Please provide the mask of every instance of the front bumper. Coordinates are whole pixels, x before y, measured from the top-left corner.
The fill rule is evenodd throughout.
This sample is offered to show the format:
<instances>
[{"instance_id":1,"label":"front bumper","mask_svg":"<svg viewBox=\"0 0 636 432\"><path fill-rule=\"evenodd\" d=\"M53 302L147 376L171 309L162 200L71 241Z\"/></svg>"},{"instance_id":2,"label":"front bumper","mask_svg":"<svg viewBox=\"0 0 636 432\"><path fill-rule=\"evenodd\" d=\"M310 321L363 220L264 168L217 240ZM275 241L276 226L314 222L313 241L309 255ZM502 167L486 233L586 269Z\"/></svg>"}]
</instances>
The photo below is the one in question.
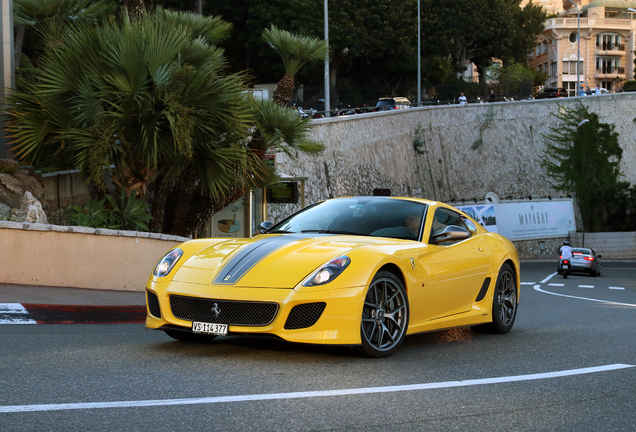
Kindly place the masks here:
<instances>
[{"instance_id":1,"label":"front bumper","mask_svg":"<svg viewBox=\"0 0 636 432\"><path fill-rule=\"evenodd\" d=\"M205 285L171 281L163 283L151 282L147 285L147 307L146 327L150 329L174 328L191 329L193 319L185 317L183 312L172 310L176 303L171 301L171 295L178 299L207 300L222 305L239 302L249 304L264 303L277 305L272 322L259 322L247 325L229 325L228 334L237 334L274 335L291 342L353 345L360 344L360 324L363 298L366 292L365 287L359 287L325 290L313 292L298 292L292 289L246 288ZM315 323L298 318L303 312L303 305L319 304L324 302L324 308Z\"/></svg>"}]
</instances>

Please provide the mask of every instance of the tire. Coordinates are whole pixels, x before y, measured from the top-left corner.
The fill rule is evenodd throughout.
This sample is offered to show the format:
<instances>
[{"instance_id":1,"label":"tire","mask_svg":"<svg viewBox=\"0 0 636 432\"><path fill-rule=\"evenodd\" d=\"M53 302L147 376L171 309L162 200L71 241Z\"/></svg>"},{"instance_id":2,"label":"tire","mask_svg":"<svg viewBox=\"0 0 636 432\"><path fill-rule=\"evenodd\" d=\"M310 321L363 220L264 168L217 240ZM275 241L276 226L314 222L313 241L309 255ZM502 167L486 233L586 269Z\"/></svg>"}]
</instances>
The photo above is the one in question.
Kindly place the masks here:
<instances>
[{"instance_id":1,"label":"tire","mask_svg":"<svg viewBox=\"0 0 636 432\"><path fill-rule=\"evenodd\" d=\"M393 354L402 343L406 335L410 312L405 287L401 280L392 273L385 271L381 271L376 274L371 283L365 297L362 309L361 328L361 348L363 355L375 358L387 357Z\"/></svg>"},{"instance_id":2,"label":"tire","mask_svg":"<svg viewBox=\"0 0 636 432\"><path fill-rule=\"evenodd\" d=\"M477 332L484 333L505 334L509 332L512 328L516 319L516 313L518 305L516 275L512 267L508 264L504 264L499 272L493 297L492 314L492 322L480 325L472 326L472 329Z\"/></svg>"},{"instance_id":3,"label":"tire","mask_svg":"<svg viewBox=\"0 0 636 432\"><path fill-rule=\"evenodd\" d=\"M171 330L167 329L163 331L170 337L179 341L185 342L189 342L204 343L209 342L216 338L216 335L201 334L195 333L189 331Z\"/></svg>"}]
</instances>

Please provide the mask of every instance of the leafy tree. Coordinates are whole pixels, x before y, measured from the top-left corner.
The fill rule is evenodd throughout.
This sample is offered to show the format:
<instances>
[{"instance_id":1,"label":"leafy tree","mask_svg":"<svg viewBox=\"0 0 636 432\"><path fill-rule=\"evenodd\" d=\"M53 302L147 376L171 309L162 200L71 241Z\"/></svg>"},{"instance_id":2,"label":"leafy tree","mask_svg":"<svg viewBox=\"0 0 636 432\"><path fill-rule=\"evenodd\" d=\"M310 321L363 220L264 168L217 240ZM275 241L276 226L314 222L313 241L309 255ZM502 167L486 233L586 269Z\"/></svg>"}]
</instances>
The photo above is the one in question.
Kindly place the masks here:
<instances>
[{"instance_id":1,"label":"leafy tree","mask_svg":"<svg viewBox=\"0 0 636 432\"><path fill-rule=\"evenodd\" d=\"M525 61L528 51L534 45L535 37L542 32L545 16L540 7L530 4L523 9L519 8L519 0L467 0L460 2L448 0L423 0L423 36L428 54L442 55L446 53L452 57L455 71L458 75L465 70L468 61L474 62L479 72L481 85L485 85L486 70L494 58L499 58L506 62L510 60Z\"/></svg>"},{"instance_id":2,"label":"leafy tree","mask_svg":"<svg viewBox=\"0 0 636 432\"><path fill-rule=\"evenodd\" d=\"M619 167L623 152L618 143L618 135L614 130L614 126L601 122L597 114L591 112L579 101L576 108L561 107L555 116L559 121L559 126L550 128L551 134L543 137L546 147L542 164L555 189L575 193L582 214L584 229L588 232L599 232L608 230L612 225L610 215L622 214L615 201L619 196L624 202L630 193L628 183L619 181L621 174Z\"/></svg>"},{"instance_id":3,"label":"leafy tree","mask_svg":"<svg viewBox=\"0 0 636 432\"><path fill-rule=\"evenodd\" d=\"M103 167L114 167L110 172L114 182L127 192L134 191L139 197L147 191L152 203L151 230L180 235L191 235L216 211L235 201L248 189L262 187L276 180L276 174L262 159L263 148L281 149L293 153L297 151L320 152L323 147L306 139L307 123L299 120L286 129L279 115L275 121L265 105L246 97L245 74L226 74L223 50L215 45L227 36L231 25L218 18L158 9L133 21L125 14L120 22L112 20L98 25L80 23L66 26L60 30L61 39L48 40L48 56L44 59L35 82L23 83L25 89L14 92L9 101L9 132L14 141L14 153L34 166L51 165L60 169L79 167L87 174L101 197L109 193L103 177ZM276 133L262 126L272 124Z\"/></svg>"}]
</instances>

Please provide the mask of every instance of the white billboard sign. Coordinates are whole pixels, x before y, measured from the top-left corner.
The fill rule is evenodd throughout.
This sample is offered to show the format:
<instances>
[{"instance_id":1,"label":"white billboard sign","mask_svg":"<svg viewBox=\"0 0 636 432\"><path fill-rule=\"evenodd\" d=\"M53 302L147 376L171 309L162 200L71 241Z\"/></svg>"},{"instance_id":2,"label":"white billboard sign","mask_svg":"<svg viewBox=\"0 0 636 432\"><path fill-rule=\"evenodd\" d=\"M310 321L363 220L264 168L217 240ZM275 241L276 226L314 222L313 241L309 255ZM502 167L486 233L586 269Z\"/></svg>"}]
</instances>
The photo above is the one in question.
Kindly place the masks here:
<instances>
[{"instance_id":1,"label":"white billboard sign","mask_svg":"<svg viewBox=\"0 0 636 432\"><path fill-rule=\"evenodd\" d=\"M489 231L498 233L511 240L538 239L556 237L567 237L569 232L576 230L574 215L573 203L571 199L565 200L537 201L461 206L455 206L472 217Z\"/></svg>"}]
</instances>

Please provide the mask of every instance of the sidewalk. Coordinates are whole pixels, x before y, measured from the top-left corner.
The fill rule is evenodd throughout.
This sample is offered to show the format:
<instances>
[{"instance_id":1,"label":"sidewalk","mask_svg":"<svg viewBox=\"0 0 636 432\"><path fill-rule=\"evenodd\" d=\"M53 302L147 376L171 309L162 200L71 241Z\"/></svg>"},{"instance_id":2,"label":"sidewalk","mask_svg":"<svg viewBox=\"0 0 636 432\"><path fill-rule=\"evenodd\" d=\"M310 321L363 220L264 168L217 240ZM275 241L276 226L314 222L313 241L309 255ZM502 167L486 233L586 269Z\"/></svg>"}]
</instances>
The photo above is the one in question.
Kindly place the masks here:
<instances>
[{"instance_id":1,"label":"sidewalk","mask_svg":"<svg viewBox=\"0 0 636 432\"><path fill-rule=\"evenodd\" d=\"M144 292L136 292L59 287L50 287L23 285L0 284L0 324L96 324L119 323L144 323L146 313Z\"/></svg>"}]
</instances>

